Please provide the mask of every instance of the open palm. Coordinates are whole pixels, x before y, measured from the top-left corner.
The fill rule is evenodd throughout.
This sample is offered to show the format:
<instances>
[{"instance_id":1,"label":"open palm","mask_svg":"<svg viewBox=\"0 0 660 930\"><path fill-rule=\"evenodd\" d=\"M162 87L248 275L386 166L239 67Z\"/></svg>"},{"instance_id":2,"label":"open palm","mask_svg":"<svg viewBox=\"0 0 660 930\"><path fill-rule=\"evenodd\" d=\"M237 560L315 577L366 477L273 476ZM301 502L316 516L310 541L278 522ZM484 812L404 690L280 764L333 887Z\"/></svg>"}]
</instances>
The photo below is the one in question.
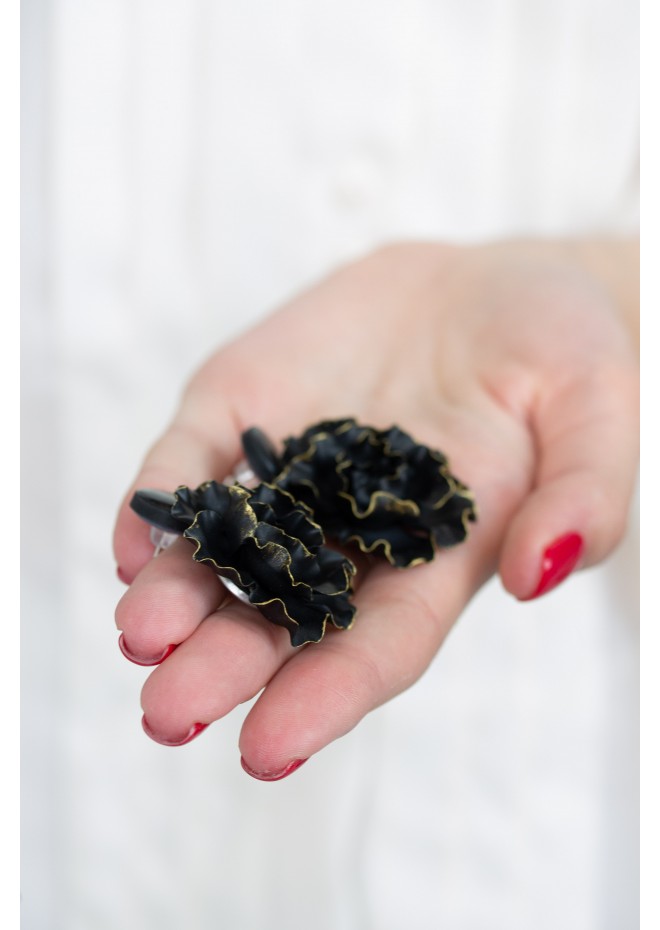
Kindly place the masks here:
<instances>
[{"instance_id":1,"label":"open palm","mask_svg":"<svg viewBox=\"0 0 660 930\"><path fill-rule=\"evenodd\" d=\"M244 721L240 744L245 767L260 778L277 779L357 724L366 713L412 684L425 670L452 625L476 590L498 569L506 589L522 600L541 593L576 564L594 564L610 551L623 533L636 467L636 363L628 335L605 291L561 253L527 243L467 248L420 244L389 247L341 270L211 357L190 383L171 428L151 450L119 513L114 548L123 577L132 584L116 609L124 651L146 664L160 663L145 683L142 698L147 732L162 743L180 745L238 705L264 690ZM451 471L475 493L479 517L465 544L439 552L433 562L402 571L372 557L359 556L355 625L349 632L331 630L321 643L293 649L287 633L232 597L209 568L191 560L191 543L181 539L154 560L147 527L127 508L134 488L175 488L229 475L241 456L240 433L257 425L277 441L320 420L345 417L381 428L397 424L417 440L448 455ZM553 544L569 538L572 561L553 565Z\"/></svg>"}]
</instances>

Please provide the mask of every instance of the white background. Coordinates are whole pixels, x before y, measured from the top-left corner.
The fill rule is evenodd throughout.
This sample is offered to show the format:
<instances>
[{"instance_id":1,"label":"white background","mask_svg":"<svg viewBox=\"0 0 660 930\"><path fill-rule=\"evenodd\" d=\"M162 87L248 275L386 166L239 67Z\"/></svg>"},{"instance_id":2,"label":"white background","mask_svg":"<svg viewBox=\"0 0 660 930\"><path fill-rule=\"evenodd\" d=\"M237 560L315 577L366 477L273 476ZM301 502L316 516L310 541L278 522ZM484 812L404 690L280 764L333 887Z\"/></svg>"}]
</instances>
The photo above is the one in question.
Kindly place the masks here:
<instances>
[{"instance_id":1,"label":"white background","mask_svg":"<svg viewBox=\"0 0 660 930\"><path fill-rule=\"evenodd\" d=\"M582 575L536 605L515 604L494 581L479 595L420 684L277 786L253 783L237 765L241 708L181 751L156 746L140 731L138 693L145 674L120 656L111 614L123 588L115 578L109 540L116 506L148 444L165 425L186 377L208 351L334 265L391 238L428 237L465 241L504 235L627 232L637 225L637 27L635 6L622 0L349 2L88 2L35 0L23 4L22 300L23 304L23 924L26 930L132 928L398 928L615 930L635 925L637 902L637 559L635 518L628 541L605 567Z\"/></svg>"}]
</instances>

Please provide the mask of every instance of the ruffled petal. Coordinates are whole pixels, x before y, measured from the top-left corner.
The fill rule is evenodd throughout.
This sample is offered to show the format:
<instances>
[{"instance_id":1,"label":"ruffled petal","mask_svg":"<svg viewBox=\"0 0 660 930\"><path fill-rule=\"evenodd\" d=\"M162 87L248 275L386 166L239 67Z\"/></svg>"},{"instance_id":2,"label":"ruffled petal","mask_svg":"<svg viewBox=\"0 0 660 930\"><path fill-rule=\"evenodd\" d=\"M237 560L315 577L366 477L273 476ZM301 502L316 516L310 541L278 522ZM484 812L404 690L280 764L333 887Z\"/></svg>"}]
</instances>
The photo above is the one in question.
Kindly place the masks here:
<instances>
[{"instance_id":1,"label":"ruffled petal","mask_svg":"<svg viewBox=\"0 0 660 930\"><path fill-rule=\"evenodd\" d=\"M254 492L239 485L225 486L210 481L195 491L181 487L176 492L179 509L200 506L214 507L198 511L183 535L196 543L194 559L211 565L218 574L238 586L267 619L288 629L294 646L318 641L323 637L328 621L345 630L353 623L356 608L349 602L352 594L351 580L355 572L354 563L325 546L322 530L309 518L309 511L281 489L261 484Z\"/></svg>"},{"instance_id":2,"label":"ruffled petal","mask_svg":"<svg viewBox=\"0 0 660 930\"><path fill-rule=\"evenodd\" d=\"M273 483L310 508L325 534L342 542L355 541L363 551L380 553L397 567L406 567L433 559L436 549L454 545L466 538L469 522L476 520L476 509L472 492L449 472L446 455L418 443L397 426L382 431L348 420L323 421L308 428L299 436L286 439L279 460L279 473L272 479ZM264 436L272 472L274 447ZM253 429L250 433L251 441L258 444L260 431Z\"/></svg>"}]
</instances>

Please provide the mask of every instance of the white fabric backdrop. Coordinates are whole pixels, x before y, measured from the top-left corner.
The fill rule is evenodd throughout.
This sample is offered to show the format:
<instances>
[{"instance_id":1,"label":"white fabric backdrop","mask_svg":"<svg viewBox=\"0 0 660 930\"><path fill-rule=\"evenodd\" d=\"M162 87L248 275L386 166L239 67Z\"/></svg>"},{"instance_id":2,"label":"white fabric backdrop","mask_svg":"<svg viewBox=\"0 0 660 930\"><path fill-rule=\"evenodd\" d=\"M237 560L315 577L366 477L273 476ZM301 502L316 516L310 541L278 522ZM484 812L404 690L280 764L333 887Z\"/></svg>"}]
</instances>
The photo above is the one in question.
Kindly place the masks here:
<instances>
[{"instance_id":1,"label":"white fabric backdrop","mask_svg":"<svg viewBox=\"0 0 660 930\"><path fill-rule=\"evenodd\" d=\"M243 775L236 746L243 708L179 751L156 746L140 731L139 688L146 674L120 656L111 614L123 588L115 578L109 543L115 508L147 446L167 423L184 380L208 351L333 266L388 239L427 237L466 241L503 235L630 231L637 223L637 8L626 0L280 0L196 0L23 0L23 457L24 479L23 762L23 918L25 930L207 929L426 930L620 930L637 922L637 522L616 557L535 604L518 605L494 581L478 595L423 680L283 783L262 785Z\"/></svg>"}]
</instances>

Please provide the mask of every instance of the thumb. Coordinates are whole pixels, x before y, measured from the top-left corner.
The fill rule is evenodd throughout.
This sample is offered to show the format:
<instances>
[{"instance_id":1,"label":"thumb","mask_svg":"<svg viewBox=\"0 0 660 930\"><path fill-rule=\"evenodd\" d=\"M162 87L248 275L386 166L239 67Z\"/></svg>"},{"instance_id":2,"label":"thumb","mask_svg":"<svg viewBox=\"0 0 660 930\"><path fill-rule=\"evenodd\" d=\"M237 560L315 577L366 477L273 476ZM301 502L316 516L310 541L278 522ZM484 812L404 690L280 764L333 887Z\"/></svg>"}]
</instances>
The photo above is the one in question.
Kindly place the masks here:
<instances>
[{"instance_id":1,"label":"thumb","mask_svg":"<svg viewBox=\"0 0 660 930\"><path fill-rule=\"evenodd\" d=\"M549 395L540 399L532 412L531 422L538 448L538 468L534 487L510 523L501 551L499 570L505 588L520 600L527 600L540 596L555 587L575 569L597 564L611 552L623 535L636 478L638 455L638 378L636 368L631 364L594 370L555 386Z\"/></svg>"}]
</instances>

